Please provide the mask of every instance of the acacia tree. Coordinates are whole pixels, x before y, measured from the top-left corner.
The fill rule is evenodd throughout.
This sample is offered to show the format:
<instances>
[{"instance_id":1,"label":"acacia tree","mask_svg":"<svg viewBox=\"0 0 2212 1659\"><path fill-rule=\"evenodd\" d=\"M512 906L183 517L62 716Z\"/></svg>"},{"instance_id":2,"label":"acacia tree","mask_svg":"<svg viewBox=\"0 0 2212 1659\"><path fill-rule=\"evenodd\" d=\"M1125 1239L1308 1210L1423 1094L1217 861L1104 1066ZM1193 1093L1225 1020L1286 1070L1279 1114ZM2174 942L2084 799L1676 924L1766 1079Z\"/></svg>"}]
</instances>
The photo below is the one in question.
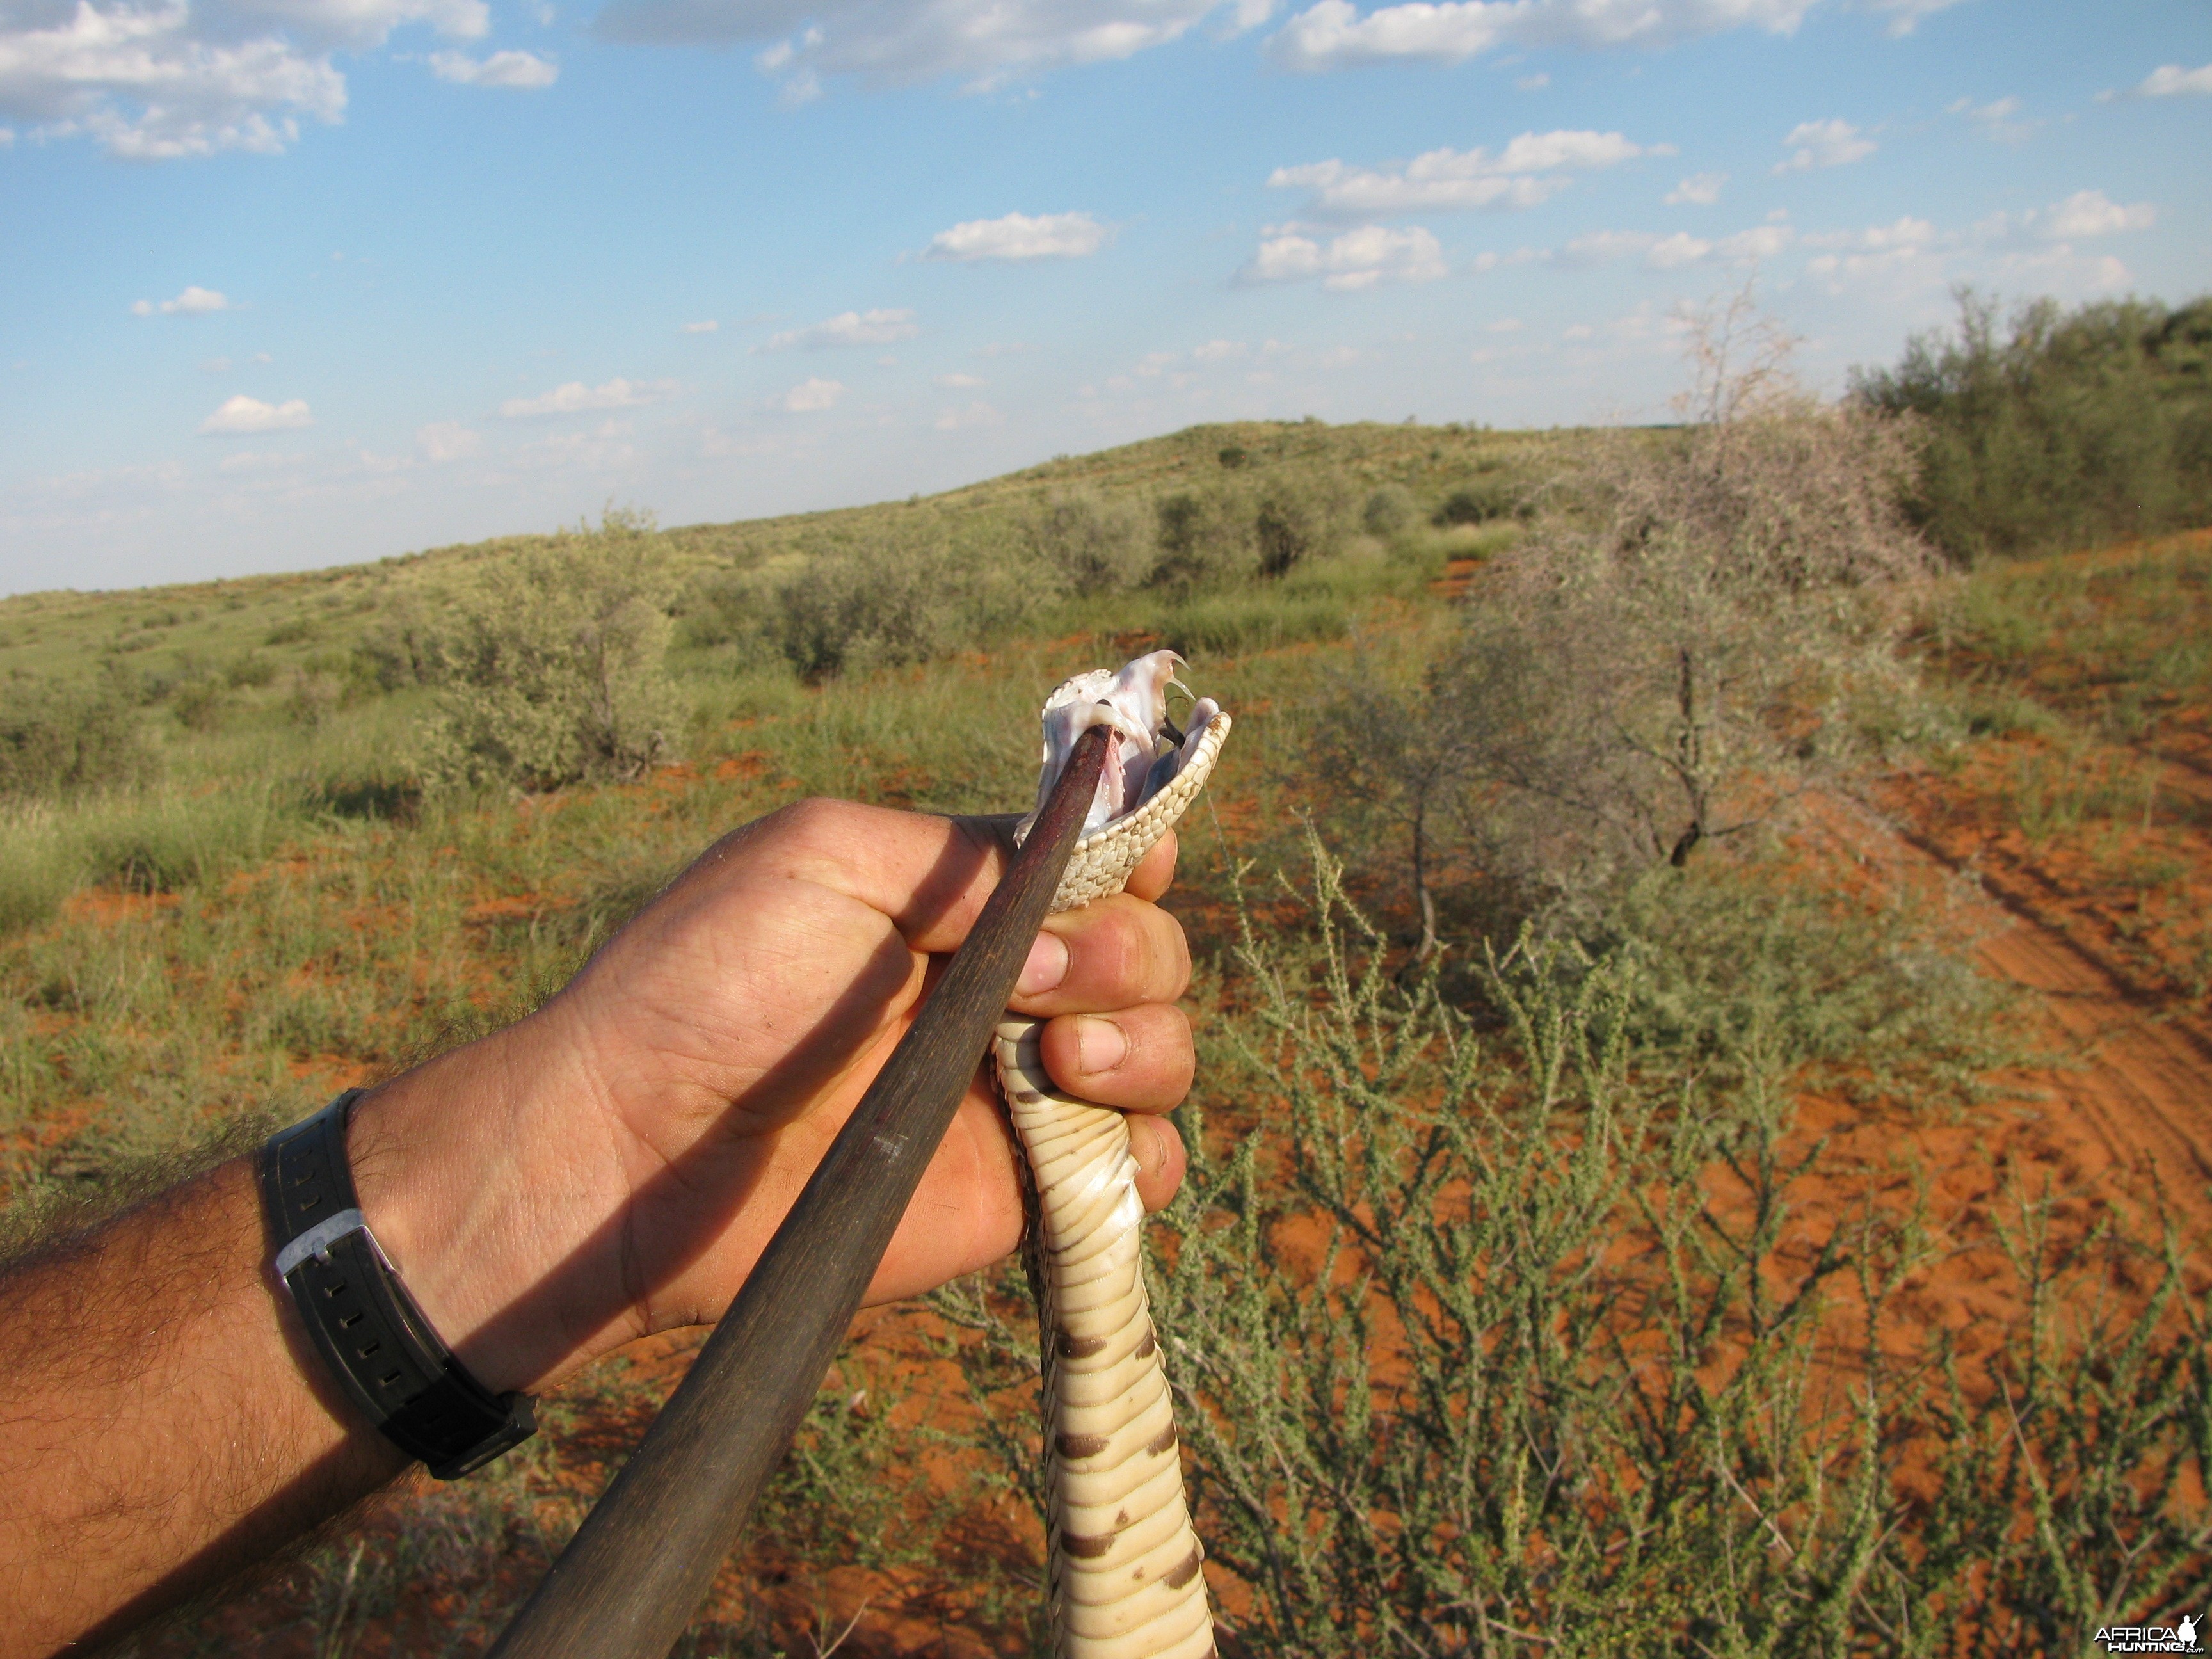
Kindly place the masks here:
<instances>
[{"instance_id":1,"label":"acacia tree","mask_svg":"<svg viewBox=\"0 0 2212 1659\"><path fill-rule=\"evenodd\" d=\"M1689 860L1699 847L1759 823L1809 783L1834 774L1856 750L1853 700L1894 689L1906 672L1895 652L1904 587L1930 568L1929 556L1899 508L1912 460L1901 426L1861 404L1822 404L1790 378L1788 337L1754 309L1747 289L1723 307L1689 319L1692 388L1676 402L1680 429L1618 434L1568 484L1571 508L1536 526L1473 595L1456 655L1446 672L1493 860L1558 885Z\"/></svg>"}]
</instances>

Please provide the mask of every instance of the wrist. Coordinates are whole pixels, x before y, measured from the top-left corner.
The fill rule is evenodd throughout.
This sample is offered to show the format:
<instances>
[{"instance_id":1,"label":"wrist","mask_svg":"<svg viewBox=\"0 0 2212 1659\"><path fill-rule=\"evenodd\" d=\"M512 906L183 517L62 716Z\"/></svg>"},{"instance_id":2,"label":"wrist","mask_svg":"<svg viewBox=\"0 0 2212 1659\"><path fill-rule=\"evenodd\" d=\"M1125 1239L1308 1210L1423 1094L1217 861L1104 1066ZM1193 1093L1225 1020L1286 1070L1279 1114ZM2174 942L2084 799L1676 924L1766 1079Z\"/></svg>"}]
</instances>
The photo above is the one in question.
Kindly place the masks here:
<instances>
[{"instance_id":1,"label":"wrist","mask_svg":"<svg viewBox=\"0 0 2212 1659\"><path fill-rule=\"evenodd\" d=\"M591 1235L619 1204L585 1178L604 1163L575 1145L579 1126L602 1121L594 1080L546 1012L417 1066L368 1091L356 1103L348 1143L362 1214L421 1310L464 1364L488 1389L538 1392L637 1333L615 1286L594 1284Z\"/></svg>"}]
</instances>

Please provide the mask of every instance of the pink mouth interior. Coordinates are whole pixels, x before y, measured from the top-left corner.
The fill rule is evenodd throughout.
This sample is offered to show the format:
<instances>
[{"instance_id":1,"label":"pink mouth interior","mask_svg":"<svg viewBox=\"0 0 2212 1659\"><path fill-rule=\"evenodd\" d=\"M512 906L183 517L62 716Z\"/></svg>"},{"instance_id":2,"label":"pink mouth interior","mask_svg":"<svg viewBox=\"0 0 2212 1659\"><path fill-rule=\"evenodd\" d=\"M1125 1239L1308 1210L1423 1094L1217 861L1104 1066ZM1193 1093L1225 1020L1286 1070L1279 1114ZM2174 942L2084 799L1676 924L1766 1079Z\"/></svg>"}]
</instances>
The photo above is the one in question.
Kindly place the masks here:
<instances>
[{"instance_id":1,"label":"pink mouth interior","mask_svg":"<svg viewBox=\"0 0 2212 1659\"><path fill-rule=\"evenodd\" d=\"M1041 807L1082 733L1094 725L1109 728L1107 763L1085 825L1085 834L1103 827L1138 808L1168 784L1188 760L1218 708L1211 699L1197 700L1181 743L1164 733L1167 692L1182 660L1172 651L1158 651L1134 659L1117 672L1097 670L1074 677L1055 691L1044 713L1042 763L1038 799Z\"/></svg>"}]
</instances>

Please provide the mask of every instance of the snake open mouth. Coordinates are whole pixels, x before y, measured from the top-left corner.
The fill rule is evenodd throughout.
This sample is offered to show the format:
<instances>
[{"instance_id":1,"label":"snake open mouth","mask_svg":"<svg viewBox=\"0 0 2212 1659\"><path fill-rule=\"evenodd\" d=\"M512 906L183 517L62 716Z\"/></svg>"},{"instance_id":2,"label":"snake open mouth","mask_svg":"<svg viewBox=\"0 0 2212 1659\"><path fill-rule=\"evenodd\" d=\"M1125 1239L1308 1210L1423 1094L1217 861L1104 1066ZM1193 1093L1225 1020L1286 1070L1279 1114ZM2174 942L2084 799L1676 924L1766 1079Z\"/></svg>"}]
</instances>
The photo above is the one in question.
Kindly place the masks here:
<instances>
[{"instance_id":1,"label":"snake open mouth","mask_svg":"<svg viewBox=\"0 0 2212 1659\"><path fill-rule=\"evenodd\" d=\"M1043 738L1038 805L1040 811L1082 733L1095 725L1107 727L1109 747L1103 770L1083 828L1086 836L1127 817L1167 787L1192 757L1220 708L1212 698L1195 698L1181 731L1168 719L1167 699L1170 687L1192 695L1175 672L1185 661L1173 651L1160 650L1136 658L1117 671L1095 670L1072 677L1054 690L1042 710Z\"/></svg>"}]
</instances>

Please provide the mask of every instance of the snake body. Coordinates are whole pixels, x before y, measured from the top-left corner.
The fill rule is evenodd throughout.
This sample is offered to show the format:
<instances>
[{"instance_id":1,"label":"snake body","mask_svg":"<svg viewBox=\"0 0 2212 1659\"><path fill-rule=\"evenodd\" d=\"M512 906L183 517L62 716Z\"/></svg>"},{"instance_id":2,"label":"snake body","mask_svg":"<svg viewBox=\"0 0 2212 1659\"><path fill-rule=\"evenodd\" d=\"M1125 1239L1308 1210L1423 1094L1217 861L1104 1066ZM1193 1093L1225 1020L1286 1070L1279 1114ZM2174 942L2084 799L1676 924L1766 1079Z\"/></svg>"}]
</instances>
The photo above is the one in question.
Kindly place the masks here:
<instances>
[{"instance_id":1,"label":"snake body","mask_svg":"<svg viewBox=\"0 0 2212 1659\"><path fill-rule=\"evenodd\" d=\"M1032 1173L1036 1202L1032 1243L1042 1343L1049 1603L1059 1659L1201 1659L1215 1648L1202 1559L1184 1492L1172 1404L1143 1279L1137 1170L1123 1114L1064 1095L1048 1076L1038 1050L1043 1021L1009 1016L997 1029L993 1049L1000 1083ZM1067 681L1046 705L1046 771L1041 800L1056 772L1054 719L1060 716L1061 759L1085 723L1111 724L1125 752L1105 821L1080 837L1052 906L1057 913L1115 891L1200 792L1231 723L1210 701L1197 704L1188 738L1164 725L1164 691L1177 659L1158 652L1109 677L1103 671ZM1124 719L1097 714L1107 702L1086 700L1110 686Z\"/></svg>"}]
</instances>

